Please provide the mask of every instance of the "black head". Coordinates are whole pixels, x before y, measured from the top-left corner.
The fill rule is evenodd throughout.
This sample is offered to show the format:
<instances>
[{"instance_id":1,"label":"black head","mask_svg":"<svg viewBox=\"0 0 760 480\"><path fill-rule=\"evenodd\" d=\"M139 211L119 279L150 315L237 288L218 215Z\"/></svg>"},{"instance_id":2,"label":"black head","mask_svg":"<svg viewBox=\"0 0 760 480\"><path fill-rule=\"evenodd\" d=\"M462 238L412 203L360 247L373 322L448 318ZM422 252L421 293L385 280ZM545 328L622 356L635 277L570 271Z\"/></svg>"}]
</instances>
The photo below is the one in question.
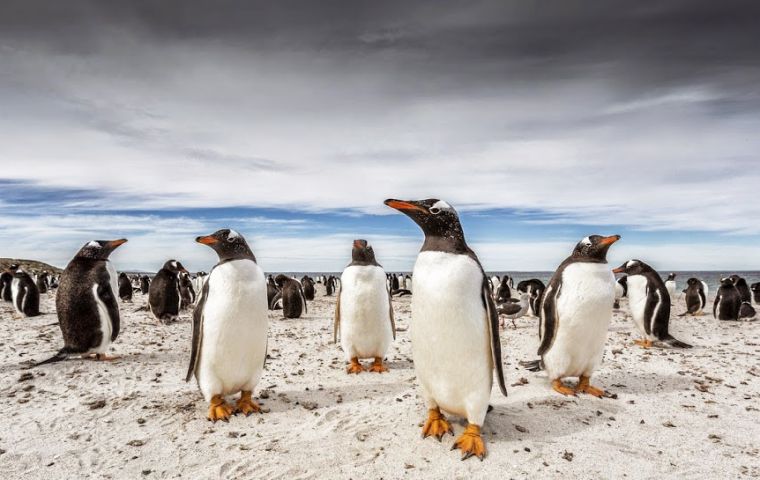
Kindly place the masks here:
<instances>
[{"instance_id":1,"label":"black head","mask_svg":"<svg viewBox=\"0 0 760 480\"><path fill-rule=\"evenodd\" d=\"M670 273L667 278L668 282L669 281L675 280L676 276L677 276L676 273Z\"/></svg>"},{"instance_id":2,"label":"black head","mask_svg":"<svg viewBox=\"0 0 760 480\"><path fill-rule=\"evenodd\" d=\"M760 292L760 282L756 283L753 283L750 287L751 291L756 292Z\"/></svg>"},{"instance_id":3,"label":"black head","mask_svg":"<svg viewBox=\"0 0 760 480\"><path fill-rule=\"evenodd\" d=\"M632 259L618 267L613 270L614 273L624 273L628 275L642 275L654 271L649 265L637 259Z\"/></svg>"},{"instance_id":4,"label":"black head","mask_svg":"<svg viewBox=\"0 0 760 480\"><path fill-rule=\"evenodd\" d=\"M376 264L373 248L366 240L362 239L353 240L352 257L352 263L371 264Z\"/></svg>"},{"instance_id":5,"label":"black head","mask_svg":"<svg viewBox=\"0 0 760 480\"><path fill-rule=\"evenodd\" d=\"M126 273L125 272L121 272L120 274L119 272L119 278L128 278Z\"/></svg>"},{"instance_id":6,"label":"black head","mask_svg":"<svg viewBox=\"0 0 760 480\"><path fill-rule=\"evenodd\" d=\"M127 242L127 239L120 239L116 240L94 240L87 243L79 250L75 257L95 259L98 260L106 260L113 251L122 244Z\"/></svg>"},{"instance_id":7,"label":"black head","mask_svg":"<svg viewBox=\"0 0 760 480\"><path fill-rule=\"evenodd\" d=\"M187 273L187 271L183 265L180 262L173 259L169 259L171 260L166 261L162 268L171 272L175 274L179 274L181 272Z\"/></svg>"},{"instance_id":8,"label":"black head","mask_svg":"<svg viewBox=\"0 0 760 480\"><path fill-rule=\"evenodd\" d=\"M242 259L250 259L256 261L252 252L243 236L234 230L228 229L221 229L210 235L197 237L196 242L209 246L218 254L220 261Z\"/></svg>"},{"instance_id":9,"label":"black head","mask_svg":"<svg viewBox=\"0 0 760 480\"><path fill-rule=\"evenodd\" d=\"M279 288L283 288L283 287L287 282L291 280L290 277L287 276L283 274L280 274L275 277L274 281Z\"/></svg>"},{"instance_id":10,"label":"black head","mask_svg":"<svg viewBox=\"0 0 760 480\"><path fill-rule=\"evenodd\" d=\"M734 274L729 277L729 278L735 286L746 285L746 280L742 277L738 275Z\"/></svg>"},{"instance_id":11,"label":"black head","mask_svg":"<svg viewBox=\"0 0 760 480\"><path fill-rule=\"evenodd\" d=\"M387 199L384 204L401 212L410 217L414 222L418 224L425 234L425 241L422 250L432 250L461 253L466 252L467 248L462 227L455 209L446 202L438 199L429 199L413 201L408 201L392 199Z\"/></svg>"},{"instance_id":12,"label":"black head","mask_svg":"<svg viewBox=\"0 0 760 480\"><path fill-rule=\"evenodd\" d=\"M576 246L572 254L572 257L579 260L595 262L606 262L606 256L610 246L621 238L619 234L605 237L598 235L591 235L581 240Z\"/></svg>"},{"instance_id":13,"label":"black head","mask_svg":"<svg viewBox=\"0 0 760 480\"><path fill-rule=\"evenodd\" d=\"M720 287L734 287L735 285L733 278L732 277L734 276L729 277L721 278L720 283Z\"/></svg>"},{"instance_id":14,"label":"black head","mask_svg":"<svg viewBox=\"0 0 760 480\"><path fill-rule=\"evenodd\" d=\"M692 277L687 280L687 285L690 287L697 287L701 285L701 284L700 280L694 277Z\"/></svg>"},{"instance_id":15,"label":"black head","mask_svg":"<svg viewBox=\"0 0 760 480\"><path fill-rule=\"evenodd\" d=\"M7 271L12 273L19 269L19 264L12 264L7 267Z\"/></svg>"}]
</instances>

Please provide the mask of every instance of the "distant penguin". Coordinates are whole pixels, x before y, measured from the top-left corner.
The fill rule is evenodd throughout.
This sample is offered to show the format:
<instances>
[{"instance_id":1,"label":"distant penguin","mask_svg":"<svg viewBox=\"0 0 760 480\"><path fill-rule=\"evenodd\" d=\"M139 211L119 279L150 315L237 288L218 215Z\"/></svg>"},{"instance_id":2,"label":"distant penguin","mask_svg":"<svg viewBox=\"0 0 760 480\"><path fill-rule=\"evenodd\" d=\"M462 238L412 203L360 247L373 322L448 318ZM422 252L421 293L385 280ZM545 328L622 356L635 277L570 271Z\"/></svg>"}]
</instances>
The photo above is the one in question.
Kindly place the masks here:
<instances>
[{"instance_id":1,"label":"distant penguin","mask_svg":"<svg viewBox=\"0 0 760 480\"><path fill-rule=\"evenodd\" d=\"M514 328L517 328L515 321L515 319L519 318L525 315L530 307L531 294L525 292L520 292L519 300L516 302L509 298L510 301L506 301L503 303L497 303L497 312L500 317L504 316L511 320ZM504 328L504 321L500 319L500 326ZM501 282L505 282L503 278Z\"/></svg>"},{"instance_id":2,"label":"distant penguin","mask_svg":"<svg viewBox=\"0 0 760 480\"><path fill-rule=\"evenodd\" d=\"M196 292L189 274L184 272L179 274L180 290L181 304L180 309L186 309L191 308L195 303L196 296Z\"/></svg>"},{"instance_id":3,"label":"distant penguin","mask_svg":"<svg viewBox=\"0 0 760 480\"><path fill-rule=\"evenodd\" d=\"M670 298L671 304L675 303L677 287L676 277L676 273L670 273L666 281L665 282L665 286Z\"/></svg>"},{"instance_id":4,"label":"distant penguin","mask_svg":"<svg viewBox=\"0 0 760 480\"><path fill-rule=\"evenodd\" d=\"M142 275L140 278L140 290L142 294L148 294L149 290L150 282L150 278L146 275Z\"/></svg>"},{"instance_id":5,"label":"distant penguin","mask_svg":"<svg viewBox=\"0 0 760 480\"><path fill-rule=\"evenodd\" d=\"M19 264L12 264L4 271L0 275L0 295L3 301L9 302L13 302L12 291L12 283L14 274L19 267Z\"/></svg>"},{"instance_id":6,"label":"distant penguin","mask_svg":"<svg viewBox=\"0 0 760 480\"><path fill-rule=\"evenodd\" d=\"M713 306L713 315L716 319L723 320L730 320L735 321L739 319L741 304L741 296L738 290L735 286L731 278L722 278Z\"/></svg>"},{"instance_id":7,"label":"distant penguin","mask_svg":"<svg viewBox=\"0 0 760 480\"><path fill-rule=\"evenodd\" d=\"M268 309L272 310L276 309L275 302L273 302L274 298L278 295L279 290L273 278L270 274L267 278L267 295Z\"/></svg>"},{"instance_id":8,"label":"distant penguin","mask_svg":"<svg viewBox=\"0 0 760 480\"><path fill-rule=\"evenodd\" d=\"M35 282L38 290L40 294L45 294L48 290L48 276L47 272L41 272L37 277Z\"/></svg>"},{"instance_id":9,"label":"distant penguin","mask_svg":"<svg viewBox=\"0 0 760 480\"><path fill-rule=\"evenodd\" d=\"M341 276L341 287L338 291L334 317L334 331L333 342L337 343L339 334L341 346L348 364L347 373L357 374L366 370L359 361L371 357L374 361L369 371L379 373L386 372L387 368L382 362L395 336L395 326L390 293L386 284L386 276L382 266L377 263L373 249L366 240L358 239L353 242L351 263L345 268Z\"/></svg>"},{"instance_id":10,"label":"distant penguin","mask_svg":"<svg viewBox=\"0 0 760 480\"><path fill-rule=\"evenodd\" d=\"M497 289L501 283L501 281L498 275L494 275L490 277L490 282L492 290L492 291L496 292Z\"/></svg>"},{"instance_id":11,"label":"distant penguin","mask_svg":"<svg viewBox=\"0 0 760 480\"><path fill-rule=\"evenodd\" d=\"M756 312L754 308L750 302L742 302L740 308L739 319L748 321L754 319Z\"/></svg>"},{"instance_id":12,"label":"distant penguin","mask_svg":"<svg viewBox=\"0 0 760 480\"><path fill-rule=\"evenodd\" d=\"M400 287L398 278L396 274L394 272L391 277L391 291L395 291L399 289Z\"/></svg>"},{"instance_id":13,"label":"distant penguin","mask_svg":"<svg viewBox=\"0 0 760 480\"><path fill-rule=\"evenodd\" d=\"M384 203L408 216L424 231L425 239L413 269L413 296L411 306L411 336L414 367L428 411L428 417L423 427L423 438L432 435L439 439L448 432L453 434L453 430L440 410L466 417L468 424L464 432L454 443L452 448L461 450L462 460L474 456L482 460L486 454L486 447L480 433L488 410L492 387L494 368L501 392L506 396L497 313L489 281L477 256L467 245L457 212L445 201L434 199L411 201L389 199Z\"/></svg>"},{"instance_id":14,"label":"distant penguin","mask_svg":"<svg viewBox=\"0 0 760 480\"><path fill-rule=\"evenodd\" d=\"M302 280L302 284L304 296L306 300L313 301L315 297L315 284L312 278L306 275Z\"/></svg>"},{"instance_id":15,"label":"distant penguin","mask_svg":"<svg viewBox=\"0 0 760 480\"><path fill-rule=\"evenodd\" d=\"M159 321L166 324L176 321L179 315L181 304L181 297L179 279L179 272L187 273L187 271L180 262L172 259L167 261L154 277L149 288L149 308L154 317Z\"/></svg>"},{"instance_id":16,"label":"distant penguin","mask_svg":"<svg viewBox=\"0 0 760 480\"><path fill-rule=\"evenodd\" d=\"M758 283L753 283L750 287L751 290L753 294L753 299L756 304L760 304L760 282L756 282Z\"/></svg>"},{"instance_id":17,"label":"distant penguin","mask_svg":"<svg viewBox=\"0 0 760 480\"><path fill-rule=\"evenodd\" d=\"M413 284L412 279L410 275L405 275L406 289L410 291L410 294L413 290Z\"/></svg>"},{"instance_id":18,"label":"distant penguin","mask_svg":"<svg viewBox=\"0 0 760 480\"><path fill-rule=\"evenodd\" d=\"M407 289L407 283L406 278L403 274L399 274L399 288L402 289Z\"/></svg>"},{"instance_id":19,"label":"distant penguin","mask_svg":"<svg viewBox=\"0 0 760 480\"><path fill-rule=\"evenodd\" d=\"M326 280L325 282L326 288L326 296L330 296L333 294L335 287L335 283L334 278L331 274Z\"/></svg>"},{"instance_id":20,"label":"distant penguin","mask_svg":"<svg viewBox=\"0 0 760 480\"><path fill-rule=\"evenodd\" d=\"M620 309L620 299L627 297L627 277L624 276L617 280L615 284L615 299L613 307L615 309Z\"/></svg>"},{"instance_id":21,"label":"distant penguin","mask_svg":"<svg viewBox=\"0 0 760 480\"><path fill-rule=\"evenodd\" d=\"M128 277L126 273L123 272L118 275L118 292L119 298L123 301L127 301L131 302L132 298L133 290L131 282Z\"/></svg>"},{"instance_id":22,"label":"distant penguin","mask_svg":"<svg viewBox=\"0 0 760 480\"><path fill-rule=\"evenodd\" d=\"M121 239L109 241L99 240L91 241L83 246L69 263L61 275L56 295L56 308L58 320L65 346L54 356L36 365L40 365L64 360L71 355L82 355L95 354L96 360L110 360L114 358L106 355L109 346L118 336L120 329L120 317L117 296L118 289L116 272L109 259L110 253L128 240Z\"/></svg>"},{"instance_id":23,"label":"distant penguin","mask_svg":"<svg viewBox=\"0 0 760 480\"><path fill-rule=\"evenodd\" d=\"M13 304L16 311L23 316L27 317L31 317L40 315L39 307L40 297L39 291L32 277L22 269L20 268L15 271L11 286Z\"/></svg>"},{"instance_id":24,"label":"distant penguin","mask_svg":"<svg viewBox=\"0 0 760 480\"><path fill-rule=\"evenodd\" d=\"M692 348L689 344L679 341L669 333L669 324L671 308L671 300L666 287L659 274L650 266L640 260L633 259L614 269L612 273L625 273L627 277L627 294L633 322L643 338L635 341L636 344L645 348L650 348L656 340L677 348Z\"/></svg>"},{"instance_id":25,"label":"distant penguin","mask_svg":"<svg viewBox=\"0 0 760 480\"><path fill-rule=\"evenodd\" d=\"M228 421L231 415L238 412L248 415L262 410L252 397L252 393L259 381L266 361L268 326L265 277L245 239L234 230L224 229L209 235L196 238L196 242L209 246L217 253L219 261L211 271L203 286L198 304L193 313L193 329L191 355L186 381L195 376L200 390L209 405L207 418L212 421ZM234 407L226 403L225 396L242 393Z\"/></svg>"},{"instance_id":26,"label":"distant penguin","mask_svg":"<svg viewBox=\"0 0 760 480\"><path fill-rule=\"evenodd\" d=\"M696 278L692 277L687 280L687 287L683 291L685 294L685 300L687 308L687 311L679 316L692 315L702 315L706 302L707 296L704 289L704 282L703 282Z\"/></svg>"},{"instance_id":27,"label":"distant penguin","mask_svg":"<svg viewBox=\"0 0 760 480\"><path fill-rule=\"evenodd\" d=\"M581 240L576 246L572 254L559 267L552 277L544 293L540 308L540 319L539 334L541 341L538 351L541 360L521 363L532 371L545 369L555 391L565 395L575 395L582 392L601 398L605 391L590 385L590 377L601 362L608 329L612 316L615 278L607 263L607 252L611 245L620 239L620 235L606 236L592 235ZM561 382L564 377L580 377L576 387L570 387Z\"/></svg>"},{"instance_id":28,"label":"distant penguin","mask_svg":"<svg viewBox=\"0 0 760 480\"><path fill-rule=\"evenodd\" d=\"M546 287L541 280L533 278L534 279L525 280L518 283L517 290L521 292L528 292L531 296L531 310L532 314L538 316L540 309L540 304L543 293Z\"/></svg>"},{"instance_id":29,"label":"distant penguin","mask_svg":"<svg viewBox=\"0 0 760 480\"><path fill-rule=\"evenodd\" d=\"M742 302L752 302L752 295L749 287L745 279L738 275L734 274L729 277L732 282L737 289L740 295Z\"/></svg>"},{"instance_id":30,"label":"distant penguin","mask_svg":"<svg viewBox=\"0 0 760 480\"><path fill-rule=\"evenodd\" d=\"M504 276L501 281L500 285L497 285L495 297L495 301L497 304L506 302L511 299L511 291L508 282L508 277Z\"/></svg>"},{"instance_id":31,"label":"distant penguin","mask_svg":"<svg viewBox=\"0 0 760 480\"><path fill-rule=\"evenodd\" d=\"M301 284L298 281L281 274L274 278L279 290L272 303L275 303L282 299L282 304L283 316L286 318L300 318L303 313L308 313L306 301Z\"/></svg>"}]
</instances>

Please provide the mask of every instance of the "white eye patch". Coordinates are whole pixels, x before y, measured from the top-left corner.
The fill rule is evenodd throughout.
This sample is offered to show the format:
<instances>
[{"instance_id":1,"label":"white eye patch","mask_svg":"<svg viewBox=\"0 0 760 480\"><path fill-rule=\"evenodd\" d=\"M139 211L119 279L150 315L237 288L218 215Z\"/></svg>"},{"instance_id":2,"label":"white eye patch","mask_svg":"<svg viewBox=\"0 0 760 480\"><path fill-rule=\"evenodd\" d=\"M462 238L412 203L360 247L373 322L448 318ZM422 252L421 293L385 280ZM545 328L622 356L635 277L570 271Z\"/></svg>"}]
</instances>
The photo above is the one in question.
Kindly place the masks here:
<instances>
[{"instance_id":1,"label":"white eye patch","mask_svg":"<svg viewBox=\"0 0 760 480\"><path fill-rule=\"evenodd\" d=\"M587 236L580 242L583 243L585 245L591 245L591 242L589 237Z\"/></svg>"},{"instance_id":2,"label":"white eye patch","mask_svg":"<svg viewBox=\"0 0 760 480\"><path fill-rule=\"evenodd\" d=\"M448 203L442 200L438 200L434 205L432 205L431 209L447 210L451 210L452 208Z\"/></svg>"},{"instance_id":3,"label":"white eye patch","mask_svg":"<svg viewBox=\"0 0 760 480\"><path fill-rule=\"evenodd\" d=\"M635 260L631 260L626 263L626 267L630 268L631 267L637 264L637 261Z\"/></svg>"},{"instance_id":4,"label":"white eye patch","mask_svg":"<svg viewBox=\"0 0 760 480\"><path fill-rule=\"evenodd\" d=\"M101 248L101 245L96 241L91 241L86 244L86 247Z\"/></svg>"},{"instance_id":5,"label":"white eye patch","mask_svg":"<svg viewBox=\"0 0 760 480\"><path fill-rule=\"evenodd\" d=\"M229 241L233 241L238 238L240 237L240 235L237 231L233 230L230 230L228 235L228 239Z\"/></svg>"},{"instance_id":6,"label":"white eye patch","mask_svg":"<svg viewBox=\"0 0 760 480\"><path fill-rule=\"evenodd\" d=\"M172 266L175 268L177 268L177 263L176 261L172 261Z\"/></svg>"}]
</instances>

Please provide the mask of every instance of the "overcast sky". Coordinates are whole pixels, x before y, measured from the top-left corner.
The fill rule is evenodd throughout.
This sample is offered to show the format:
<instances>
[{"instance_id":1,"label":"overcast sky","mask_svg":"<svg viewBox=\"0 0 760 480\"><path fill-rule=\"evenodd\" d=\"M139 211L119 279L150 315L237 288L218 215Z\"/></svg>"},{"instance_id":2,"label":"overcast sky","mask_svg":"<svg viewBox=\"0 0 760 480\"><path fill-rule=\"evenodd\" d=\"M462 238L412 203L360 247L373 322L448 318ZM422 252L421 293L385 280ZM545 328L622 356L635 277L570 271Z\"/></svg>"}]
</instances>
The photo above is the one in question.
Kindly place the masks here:
<instances>
[{"instance_id":1,"label":"overcast sky","mask_svg":"<svg viewBox=\"0 0 760 480\"><path fill-rule=\"evenodd\" d=\"M0 13L0 256L35 258L63 266L80 245L93 238L130 238L115 256L117 267L155 270L167 258L176 257L193 269L208 269L215 261L211 250L193 242L194 237L229 225L246 235L265 270L340 270L348 262L351 238L367 237L387 269L409 269L423 238L411 221L382 205L383 198L443 198L460 210L468 239L489 270L552 270L587 233L622 234L624 240L611 251L611 263L635 256L663 269L760 269L760 220L757 216L760 157L760 2L746 1L531 2L293 1L262 2L3 0Z\"/></svg>"}]
</instances>

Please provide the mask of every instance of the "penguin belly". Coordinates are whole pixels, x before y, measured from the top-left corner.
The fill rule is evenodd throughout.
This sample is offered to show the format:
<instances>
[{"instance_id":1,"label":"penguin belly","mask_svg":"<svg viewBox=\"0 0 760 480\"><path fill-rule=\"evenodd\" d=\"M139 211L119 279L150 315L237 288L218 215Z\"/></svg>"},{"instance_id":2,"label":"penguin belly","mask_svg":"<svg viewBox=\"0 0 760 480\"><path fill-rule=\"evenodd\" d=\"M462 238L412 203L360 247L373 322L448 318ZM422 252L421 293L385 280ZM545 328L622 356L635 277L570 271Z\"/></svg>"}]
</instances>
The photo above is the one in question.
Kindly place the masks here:
<instances>
[{"instance_id":1,"label":"penguin belly","mask_svg":"<svg viewBox=\"0 0 760 480\"><path fill-rule=\"evenodd\" d=\"M210 401L213 395L227 395L243 390L252 391L261 376L266 355L268 323L266 299L266 286L263 272L256 263L249 260L235 260L216 266L208 278L209 289L203 311L203 317L201 349L196 371L199 387L206 401Z\"/></svg>"},{"instance_id":2,"label":"penguin belly","mask_svg":"<svg viewBox=\"0 0 760 480\"><path fill-rule=\"evenodd\" d=\"M666 290L667 290L670 297L671 302L672 302L676 295L676 282L672 280L670 280L665 282Z\"/></svg>"},{"instance_id":3,"label":"penguin belly","mask_svg":"<svg viewBox=\"0 0 760 480\"><path fill-rule=\"evenodd\" d=\"M491 393L493 363L485 308L481 297L484 278L478 264L468 256L439 252L422 251L419 255L414 267L412 282L415 294L412 299L411 311L412 317L410 329L414 365L428 408L439 407L451 413L467 418L468 422L478 425L483 424Z\"/></svg>"},{"instance_id":4,"label":"penguin belly","mask_svg":"<svg viewBox=\"0 0 760 480\"><path fill-rule=\"evenodd\" d=\"M341 277L342 285L340 301L340 321L341 345L348 361L354 358L384 358L393 338L390 320L389 304L384 271L379 266L370 265L366 266L350 266L346 268Z\"/></svg>"},{"instance_id":5,"label":"penguin belly","mask_svg":"<svg viewBox=\"0 0 760 480\"><path fill-rule=\"evenodd\" d=\"M568 265L564 270L562 276L561 289L557 303L558 324L554 341L550 348L543 356L543 362L550 379L584 375L590 376L600 362L603 354L609 324L611 319L614 296L614 276L607 264L580 262Z\"/></svg>"},{"instance_id":6,"label":"penguin belly","mask_svg":"<svg viewBox=\"0 0 760 480\"><path fill-rule=\"evenodd\" d=\"M11 284L11 288L12 302L16 311L23 315L23 307L22 303L24 298L19 298L20 293L22 295L20 282L17 278L13 278Z\"/></svg>"},{"instance_id":7,"label":"penguin belly","mask_svg":"<svg viewBox=\"0 0 760 480\"><path fill-rule=\"evenodd\" d=\"M97 308L97 312L100 328L102 335L100 344L91 348L87 353L105 353L110 345L113 328L112 319L111 319L107 308L103 301L98 296L98 285L96 282L92 288L91 293L93 297L93 301ZM109 277L108 283L112 290L112 294L114 298L118 298L118 278L114 266L109 260L104 263Z\"/></svg>"},{"instance_id":8,"label":"penguin belly","mask_svg":"<svg viewBox=\"0 0 760 480\"><path fill-rule=\"evenodd\" d=\"M646 339L653 341L657 339L651 334L646 334L646 329L645 322L652 320L646 319L645 314L647 302L647 279L642 275L633 275L628 277L628 291L629 305L634 323L642 336ZM652 318L655 318L662 302L660 298L652 314ZM653 331L652 327L650 324L650 331Z\"/></svg>"}]
</instances>

